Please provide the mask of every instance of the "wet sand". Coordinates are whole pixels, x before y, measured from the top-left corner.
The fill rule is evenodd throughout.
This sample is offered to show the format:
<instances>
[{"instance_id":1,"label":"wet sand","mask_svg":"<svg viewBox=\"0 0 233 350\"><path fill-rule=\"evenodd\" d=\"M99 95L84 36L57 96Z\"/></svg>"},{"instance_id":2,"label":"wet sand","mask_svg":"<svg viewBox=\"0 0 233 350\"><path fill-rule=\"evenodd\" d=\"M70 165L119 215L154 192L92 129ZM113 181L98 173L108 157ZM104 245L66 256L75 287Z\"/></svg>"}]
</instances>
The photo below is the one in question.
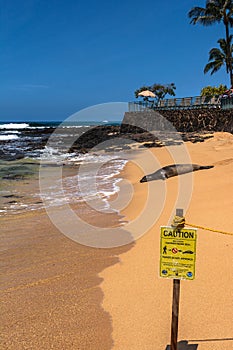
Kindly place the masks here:
<instances>
[{"instance_id":1,"label":"wet sand","mask_svg":"<svg viewBox=\"0 0 233 350\"><path fill-rule=\"evenodd\" d=\"M156 349L165 350L170 341L171 301L172 297L172 280L158 278L159 264L159 226L168 224L177 194L178 178L172 178L167 181L167 195L165 205L160 216L151 229L133 243L121 247L108 249L99 249L87 247L72 241L60 233L51 222L43 210L1 219L1 297L2 301L1 318L2 348L7 349L88 349L117 349L121 350ZM230 350L233 346L232 312L233 308L232 289L233 237L198 229L196 276L195 281L181 281L179 339L182 349L193 350L192 344L197 344L199 350ZM186 143L193 163L216 165L213 169L193 173L194 183L190 205L185 215L187 222L232 232L233 228L232 215L232 204L233 136L225 133L217 133L214 138L198 144ZM138 183L144 172L135 162L129 162L122 175L133 185L133 198L121 212L129 222L139 216L145 205L148 195L148 185ZM152 151L160 160L163 165L172 163L171 158L164 147ZM104 216L97 218L99 227L105 227ZM146 161L144 150L136 156ZM153 172L153 162L146 165L148 171ZM121 189L123 194L127 185L122 182Z\"/></svg>"},{"instance_id":2,"label":"wet sand","mask_svg":"<svg viewBox=\"0 0 233 350\"><path fill-rule=\"evenodd\" d=\"M101 288L102 278L98 275L101 271L119 261L118 255L129 250L130 246L113 249L97 249L83 246L63 236L52 224L45 213L41 211L32 214L28 214L1 219L1 298L2 302L1 311L1 349L111 349L113 345L111 316L102 307L104 294Z\"/></svg>"}]
</instances>

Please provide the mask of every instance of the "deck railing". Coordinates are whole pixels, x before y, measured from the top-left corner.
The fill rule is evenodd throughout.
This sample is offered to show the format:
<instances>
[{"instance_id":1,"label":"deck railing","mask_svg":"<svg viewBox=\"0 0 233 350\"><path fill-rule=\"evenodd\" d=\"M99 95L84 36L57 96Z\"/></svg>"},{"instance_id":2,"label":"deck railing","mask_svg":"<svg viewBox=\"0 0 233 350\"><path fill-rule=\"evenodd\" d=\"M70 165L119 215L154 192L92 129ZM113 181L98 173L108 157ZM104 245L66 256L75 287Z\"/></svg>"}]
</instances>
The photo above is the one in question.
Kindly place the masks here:
<instances>
[{"instance_id":1,"label":"deck railing","mask_svg":"<svg viewBox=\"0 0 233 350\"><path fill-rule=\"evenodd\" d=\"M221 108L224 109L233 109L233 96L230 96L226 98L222 98L221 101Z\"/></svg>"},{"instance_id":2,"label":"deck railing","mask_svg":"<svg viewBox=\"0 0 233 350\"><path fill-rule=\"evenodd\" d=\"M129 112L138 112L150 109L156 110L173 109L173 110L178 109L183 109L206 108L233 108L233 96L231 101L224 104L225 107L222 106L222 99L218 96L211 97L201 96L193 96L195 97L176 98L160 100L157 104L156 101L141 101L129 102Z\"/></svg>"}]
</instances>

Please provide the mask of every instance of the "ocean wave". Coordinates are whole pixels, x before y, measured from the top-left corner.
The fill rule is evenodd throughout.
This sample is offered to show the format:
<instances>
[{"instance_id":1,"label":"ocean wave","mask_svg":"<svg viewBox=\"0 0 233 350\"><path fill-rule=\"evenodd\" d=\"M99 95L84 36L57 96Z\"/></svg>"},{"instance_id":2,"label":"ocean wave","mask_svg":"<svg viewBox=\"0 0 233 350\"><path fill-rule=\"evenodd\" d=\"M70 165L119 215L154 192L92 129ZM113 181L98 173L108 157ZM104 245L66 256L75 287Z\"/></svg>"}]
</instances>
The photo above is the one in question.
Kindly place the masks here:
<instances>
[{"instance_id":1,"label":"ocean wave","mask_svg":"<svg viewBox=\"0 0 233 350\"><path fill-rule=\"evenodd\" d=\"M49 129L54 127L51 126L27 126L26 129L36 130L39 129Z\"/></svg>"},{"instance_id":2,"label":"ocean wave","mask_svg":"<svg viewBox=\"0 0 233 350\"><path fill-rule=\"evenodd\" d=\"M9 123L7 124L2 124L0 125L0 129L24 129L30 126L28 125L30 124L24 123Z\"/></svg>"},{"instance_id":3,"label":"ocean wave","mask_svg":"<svg viewBox=\"0 0 233 350\"><path fill-rule=\"evenodd\" d=\"M13 134L14 135L9 134L7 135L0 135L0 141L5 141L17 139L19 138L17 135Z\"/></svg>"},{"instance_id":4,"label":"ocean wave","mask_svg":"<svg viewBox=\"0 0 233 350\"><path fill-rule=\"evenodd\" d=\"M11 131L7 130L1 130L1 134L9 134L10 131L10 134L20 134L20 131L16 130L9 130Z\"/></svg>"},{"instance_id":5,"label":"ocean wave","mask_svg":"<svg viewBox=\"0 0 233 350\"><path fill-rule=\"evenodd\" d=\"M110 155L93 153L89 152L91 153L82 154L78 155L74 153L72 154L68 154L68 159L69 163L80 163L78 164L85 163L83 164L90 163L105 163L113 161L117 161L119 157L118 155L114 155L112 154Z\"/></svg>"},{"instance_id":6,"label":"ocean wave","mask_svg":"<svg viewBox=\"0 0 233 350\"><path fill-rule=\"evenodd\" d=\"M74 153L69 153L65 151L64 152L60 149L49 146L46 145L43 150L39 150L40 154L39 158L40 158L43 163L43 161L58 162L66 162L66 164L70 164L70 165L74 164L101 163L105 163L113 161L116 162L122 162L122 161L116 153L116 155L110 154L112 155L93 153L79 154L72 152Z\"/></svg>"},{"instance_id":7,"label":"ocean wave","mask_svg":"<svg viewBox=\"0 0 233 350\"><path fill-rule=\"evenodd\" d=\"M56 182L51 186L48 187L46 193L43 193L42 197L48 207L58 206L64 204L85 203L98 211L110 212L114 211L109 204L109 198L120 191L118 184L121 178L117 177L128 161L124 159L111 159L111 162L103 163L99 170L95 175L95 165L92 172L88 167L78 172L78 174L69 176ZM92 167L94 164L92 161Z\"/></svg>"},{"instance_id":8,"label":"ocean wave","mask_svg":"<svg viewBox=\"0 0 233 350\"><path fill-rule=\"evenodd\" d=\"M88 205L98 211L113 212L109 200L111 196L119 192L119 175L126 163L125 154L114 153L107 153L96 151L83 154L69 153L58 144L52 147L49 144L40 149L40 144L35 142L41 133L32 134L31 140L33 144L29 142L31 133L24 130L17 131L16 126L21 125L19 129L23 129L22 124L26 129L33 128L41 128L31 124L28 128L26 123L21 124L11 123L1 125L0 136L0 140L8 140L19 139L14 142L5 142L3 150L8 154L14 154L16 150L20 149L25 155L23 161L29 162L28 157L32 157L32 162L41 161L42 171L47 169L50 171L49 165L53 166L54 163L62 165L71 166L72 174L62 179L62 185L56 181L51 188L49 187L47 193L42 195L45 203L41 202L41 194L37 191L34 195L30 192L25 197L25 193L20 193L16 203L5 203L1 206L0 200L0 216L26 211L43 209L45 204L49 207L59 206L65 204L73 204L80 203L80 210L89 210ZM83 203L89 204L84 207ZM10 130L14 125L15 129Z\"/></svg>"},{"instance_id":9,"label":"ocean wave","mask_svg":"<svg viewBox=\"0 0 233 350\"><path fill-rule=\"evenodd\" d=\"M57 128L60 129L58 128L66 129L81 128L88 128L92 125L70 125L68 126L62 125Z\"/></svg>"}]
</instances>

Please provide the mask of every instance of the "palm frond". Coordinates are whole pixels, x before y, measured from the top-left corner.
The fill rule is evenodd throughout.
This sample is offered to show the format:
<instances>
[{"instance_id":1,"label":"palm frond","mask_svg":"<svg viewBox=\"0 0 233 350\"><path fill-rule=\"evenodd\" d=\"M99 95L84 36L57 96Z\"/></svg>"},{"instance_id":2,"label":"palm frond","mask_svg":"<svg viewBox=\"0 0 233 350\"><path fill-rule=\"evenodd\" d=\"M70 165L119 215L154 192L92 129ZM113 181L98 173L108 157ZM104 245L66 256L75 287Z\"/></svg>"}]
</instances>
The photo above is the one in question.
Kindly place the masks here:
<instances>
[{"instance_id":1,"label":"palm frond","mask_svg":"<svg viewBox=\"0 0 233 350\"><path fill-rule=\"evenodd\" d=\"M191 18L191 24L195 24L199 23L205 26L207 26L224 21L224 25L225 24L225 20L227 16L227 22L231 26L233 26L233 5L232 0L207 0L206 2L206 6L205 8L201 7L195 7L190 10L188 14L189 18Z\"/></svg>"},{"instance_id":2,"label":"palm frond","mask_svg":"<svg viewBox=\"0 0 233 350\"><path fill-rule=\"evenodd\" d=\"M228 74L231 70L233 63L232 55L233 49L233 45L230 45L230 57L229 54L229 47L226 41L226 40L221 38L218 41L220 48L212 48L209 52L209 63L205 66L204 70L204 74L211 70L211 74L215 73L216 72L224 65L226 66L226 70ZM229 38L229 43L230 41L230 44L233 37L232 34Z\"/></svg>"},{"instance_id":3,"label":"palm frond","mask_svg":"<svg viewBox=\"0 0 233 350\"><path fill-rule=\"evenodd\" d=\"M206 9L205 13L207 17L210 17L215 19L215 22L220 22L222 20L223 14L222 8L211 2L206 5Z\"/></svg>"},{"instance_id":4,"label":"palm frond","mask_svg":"<svg viewBox=\"0 0 233 350\"><path fill-rule=\"evenodd\" d=\"M221 49L224 54L227 55L227 50L228 46L226 40L224 39L219 39L218 42Z\"/></svg>"},{"instance_id":5,"label":"palm frond","mask_svg":"<svg viewBox=\"0 0 233 350\"><path fill-rule=\"evenodd\" d=\"M205 14L206 9L202 7L195 7L191 9L188 14L189 18L196 17L197 17L201 15Z\"/></svg>"},{"instance_id":6,"label":"palm frond","mask_svg":"<svg viewBox=\"0 0 233 350\"><path fill-rule=\"evenodd\" d=\"M191 24L195 24L200 20L198 19L202 16L205 16L205 8L199 7L195 7L191 9L188 14L188 17L191 18L190 24L191 22Z\"/></svg>"},{"instance_id":7,"label":"palm frond","mask_svg":"<svg viewBox=\"0 0 233 350\"><path fill-rule=\"evenodd\" d=\"M211 62L210 62L205 66L204 71L205 74L211 70L210 75L211 73L211 75L215 73L222 67L224 63L221 61L213 61Z\"/></svg>"},{"instance_id":8,"label":"palm frond","mask_svg":"<svg viewBox=\"0 0 233 350\"><path fill-rule=\"evenodd\" d=\"M224 53L222 53L218 48L214 48L210 50L209 55L209 61L212 60L221 60L219 59L223 60L225 59L225 57Z\"/></svg>"},{"instance_id":9,"label":"palm frond","mask_svg":"<svg viewBox=\"0 0 233 350\"><path fill-rule=\"evenodd\" d=\"M204 16L199 18L200 25L201 24L205 26L210 26L217 22L219 22L222 20L216 19L217 18L213 15L206 15Z\"/></svg>"}]
</instances>

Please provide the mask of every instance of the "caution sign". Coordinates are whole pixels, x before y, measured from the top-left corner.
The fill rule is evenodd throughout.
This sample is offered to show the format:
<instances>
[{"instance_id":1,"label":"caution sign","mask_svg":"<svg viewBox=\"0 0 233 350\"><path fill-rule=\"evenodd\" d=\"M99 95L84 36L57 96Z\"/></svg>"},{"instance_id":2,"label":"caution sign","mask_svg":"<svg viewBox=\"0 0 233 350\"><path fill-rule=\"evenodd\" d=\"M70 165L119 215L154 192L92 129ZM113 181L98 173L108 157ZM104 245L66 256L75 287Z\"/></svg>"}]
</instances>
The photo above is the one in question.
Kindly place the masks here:
<instances>
[{"instance_id":1,"label":"caution sign","mask_svg":"<svg viewBox=\"0 0 233 350\"><path fill-rule=\"evenodd\" d=\"M178 279L194 280L195 276L196 245L197 235L197 229L183 228L183 229L168 227L161 227L160 252L160 277Z\"/></svg>"}]
</instances>

